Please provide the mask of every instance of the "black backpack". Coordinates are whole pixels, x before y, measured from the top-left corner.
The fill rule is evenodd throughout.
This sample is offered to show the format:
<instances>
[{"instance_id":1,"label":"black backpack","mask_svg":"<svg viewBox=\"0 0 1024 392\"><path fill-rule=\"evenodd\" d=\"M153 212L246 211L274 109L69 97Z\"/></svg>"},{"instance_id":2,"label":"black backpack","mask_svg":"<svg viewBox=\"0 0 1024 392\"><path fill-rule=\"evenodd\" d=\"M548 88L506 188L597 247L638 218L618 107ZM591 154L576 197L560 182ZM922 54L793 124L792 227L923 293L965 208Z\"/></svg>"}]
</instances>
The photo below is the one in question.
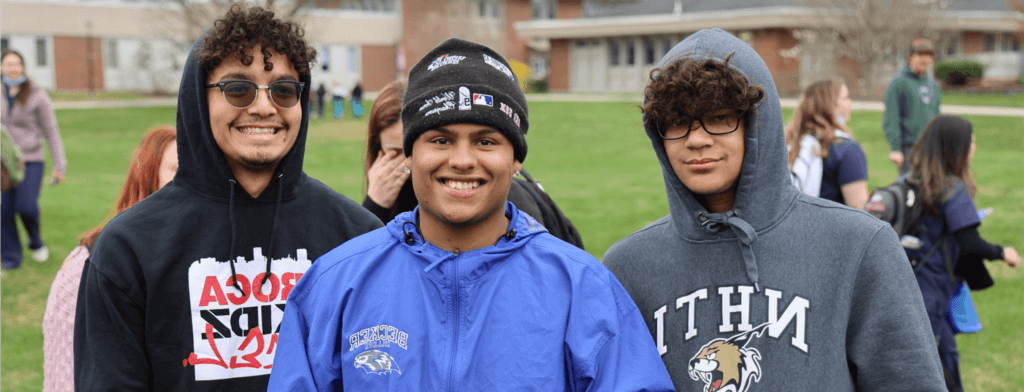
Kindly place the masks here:
<instances>
[{"instance_id":1,"label":"black backpack","mask_svg":"<svg viewBox=\"0 0 1024 392\"><path fill-rule=\"evenodd\" d=\"M872 192L864 208L868 213L891 225L898 236L907 254L914 272L918 272L929 257L941 246L948 269L952 269L944 234L927 250L922 252L922 245L921 236L928 230L921 222L923 210L923 202L920 198L917 186L906 177L902 177L886 187L876 189Z\"/></svg>"},{"instance_id":2,"label":"black backpack","mask_svg":"<svg viewBox=\"0 0 1024 392\"><path fill-rule=\"evenodd\" d=\"M512 187L518 187L530 195L536 203L541 215L537 217L549 232L549 233L558 238L581 249L585 249L579 234L575 227L571 222L562 212L554 201L546 193L541 185L532 178L524 168L520 173L525 180L521 179L514 179Z\"/></svg>"}]
</instances>

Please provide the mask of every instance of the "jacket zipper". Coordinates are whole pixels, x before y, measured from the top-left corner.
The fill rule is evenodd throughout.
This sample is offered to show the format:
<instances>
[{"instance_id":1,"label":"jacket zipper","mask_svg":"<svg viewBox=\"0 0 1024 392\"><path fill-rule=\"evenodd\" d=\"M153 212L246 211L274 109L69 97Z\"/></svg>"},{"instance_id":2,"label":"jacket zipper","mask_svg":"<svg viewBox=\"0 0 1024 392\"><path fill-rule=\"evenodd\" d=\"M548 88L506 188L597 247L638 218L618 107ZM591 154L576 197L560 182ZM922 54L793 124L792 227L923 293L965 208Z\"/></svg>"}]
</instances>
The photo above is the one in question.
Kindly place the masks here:
<instances>
[{"instance_id":1,"label":"jacket zipper","mask_svg":"<svg viewBox=\"0 0 1024 392\"><path fill-rule=\"evenodd\" d=\"M460 319L459 315L460 305L460 291L458 271L458 261L459 250L455 250L453 253L453 273L454 289L453 293L454 297L454 311L452 339L452 351L450 357L450 364L448 382L448 391L454 391L453 380L454 369L456 364L455 362L458 345L458 332L460 325Z\"/></svg>"}]
</instances>

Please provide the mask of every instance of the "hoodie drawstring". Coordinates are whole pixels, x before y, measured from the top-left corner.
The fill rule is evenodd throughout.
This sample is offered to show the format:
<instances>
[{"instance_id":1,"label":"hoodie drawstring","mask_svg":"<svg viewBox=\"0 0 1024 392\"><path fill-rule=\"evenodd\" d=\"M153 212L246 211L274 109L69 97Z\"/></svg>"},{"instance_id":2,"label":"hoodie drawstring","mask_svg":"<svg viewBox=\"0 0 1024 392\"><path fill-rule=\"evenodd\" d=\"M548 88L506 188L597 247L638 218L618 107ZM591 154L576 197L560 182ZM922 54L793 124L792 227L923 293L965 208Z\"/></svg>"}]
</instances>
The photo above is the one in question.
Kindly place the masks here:
<instances>
[{"instance_id":1,"label":"hoodie drawstring","mask_svg":"<svg viewBox=\"0 0 1024 392\"><path fill-rule=\"evenodd\" d=\"M741 251L745 265L746 273L749 280L754 284L756 292L760 292L758 277L758 271L755 257L752 246L756 241L757 237L756 233L751 225L741 218L732 210L722 213L712 213L702 212L698 213L698 217L703 227L710 233L718 233L728 226L739 239L741 244Z\"/></svg>"},{"instance_id":2,"label":"hoodie drawstring","mask_svg":"<svg viewBox=\"0 0 1024 392\"><path fill-rule=\"evenodd\" d=\"M278 181L278 187L277 198L275 206L275 211L271 226L271 230L270 243L268 247L268 252L266 256L266 270L260 284L260 291L262 291L262 287L268 280L271 274L271 264L273 253L275 231L274 229L279 215L283 189L283 173L277 175Z\"/></svg>"},{"instance_id":3,"label":"hoodie drawstring","mask_svg":"<svg viewBox=\"0 0 1024 392\"><path fill-rule=\"evenodd\" d=\"M233 285L243 296L245 293L238 281L235 265L235 248L236 244L235 240L236 226L233 211L234 190L237 183L235 179L229 179L229 218L231 230L231 236L229 252L229 261L232 277Z\"/></svg>"}]
</instances>

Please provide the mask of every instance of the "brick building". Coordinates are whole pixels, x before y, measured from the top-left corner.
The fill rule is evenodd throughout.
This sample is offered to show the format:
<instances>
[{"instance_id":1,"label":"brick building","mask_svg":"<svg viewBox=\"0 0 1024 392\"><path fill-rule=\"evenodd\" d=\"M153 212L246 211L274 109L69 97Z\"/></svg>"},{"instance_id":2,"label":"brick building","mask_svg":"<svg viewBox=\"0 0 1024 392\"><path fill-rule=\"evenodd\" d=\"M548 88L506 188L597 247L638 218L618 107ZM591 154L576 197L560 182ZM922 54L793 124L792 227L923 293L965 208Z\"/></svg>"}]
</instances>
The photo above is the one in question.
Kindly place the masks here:
<instances>
[{"instance_id":1,"label":"brick building","mask_svg":"<svg viewBox=\"0 0 1024 392\"><path fill-rule=\"evenodd\" d=\"M804 0L322 0L296 13L294 18L304 24L308 41L319 51L312 84L349 89L360 81L366 91L376 91L395 78L406 76L409 68L434 46L451 36L472 40L492 47L511 61L529 66L531 79L545 80L553 92L640 92L650 71L670 48L690 33L705 28L718 27L731 32L752 45L765 60L781 93L794 94L811 81L828 76L841 76L852 82L861 79L859 64L826 48L801 43L797 35L822 23L820 14L808 8ZM164 92L176 91L187 50L196 32L183 27L183 14L172 2L157 0L4 0L0 5L3 46L16 49L26 57L26 73L47 89ZM1018 31L1024 30L1024 14L1010 11L1004 0L966 0L951 2L935 19L936 31L942 31L939 58L972 58L986 63L986 78L1013 80L1024 75L1024 56ZM876 75L892 75L900 65L903 56L896 56L873 68ZM196 0L200 4L214 4L208 0ZM223 14L211 9L210 15Z\"/></svg>"}]
</instances>

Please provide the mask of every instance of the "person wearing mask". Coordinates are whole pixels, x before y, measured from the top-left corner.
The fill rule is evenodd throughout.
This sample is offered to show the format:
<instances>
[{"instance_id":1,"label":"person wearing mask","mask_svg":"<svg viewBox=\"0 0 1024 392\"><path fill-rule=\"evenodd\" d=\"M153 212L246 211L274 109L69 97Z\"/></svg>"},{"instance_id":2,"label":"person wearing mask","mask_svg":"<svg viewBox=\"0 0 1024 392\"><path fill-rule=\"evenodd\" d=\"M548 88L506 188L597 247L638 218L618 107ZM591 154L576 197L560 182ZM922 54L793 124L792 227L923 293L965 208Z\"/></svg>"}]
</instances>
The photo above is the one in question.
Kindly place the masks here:
<instances>
[{"instance_id":1,"label":"person wearing mask","mask_svg":"<svg viewBox=\"0 0 1024 392\"><path fill-rule=\"evenodd\" d=\"M918 188L917 195L924 202L920 224L928 229L919 238L922 244L919 250L907 250L910 257L924 255L923 264L916 276L937 344L946 378L946 388L951 392L963 391L959 368L959 356L952 328L947 318L949 303L958 285L955 281L954 271L962 271L963 266L957 264L958 260L973 259L1004 260L1011 267L1016 267L1021 260L1015 248L991 244L980 237L978 227L981 223L973 198L976 188L970 173L970 165L975 153L976 147L972 124L964 118L950 115L938 115L927 124L908 156L911 167L908 180ZM983 263L968 267L985 269ZM926 251L936 246L938 251Z\"/></svg>"},{"instance_id":2,"label":"person wearing mask","mask_svg":"<svg viewBox=\"0 0 1024 392\"><path fill-rule=\"evenodd\" d=\"M925 125L940 111L941 91L937 82L928 74L936 57L933 45L929 39L919 38L912 42L907 59L907 66L890 84L884 96L885 111L883 117L883 127L885 136L890 148L889 158L896 166L901 175L909 171L910 167L905 157L914 144Z\"/></svg>"},{"instance_id":3,"label":"person wearing mask","mask_svg":"<svg viewBox=\"0 0 1024 392\"><path fill-rule=\"evenodd\" d=\"M64 180L67 164L58 125L47 93L24 74L24 60L21 54L15 51L5 51L0 58L4 97L0 101L0 120L22 152L24 161L24 178L18 186L1 194L0 206L0 230L2 234L0 249L3 271L20 267L23 257L23 249L16 225L15 216L19 217L27 233L29 250L34 261L43 262L49 258L49 251L41 236L39 199L45 165L45 158L42 139L46 141L52 160L53 168L50 175L50 185L56 185Z\"/></svg>"},{"instance_id":4,"label":"person wearing mask","mask_svg":"<svg viewBox=\"0 0 1024 392\"><path fill-rule=\"evenodd\" d=\"M271 376L270 390L562 391L669 391L672 386L638 311L615 278L592 256L546 233L545 229L506 200L513 177L527 154L526 134L529 128L526 99L506 61L492 49L465 40L449 39L432 50L411 69L402 112L404 155L408 157L418 208L401 214L384 227L338 247L317 261L294 289L282 323L278 359Z\"/></svg>"},{"instance_id":5,"label":"person wearing mask","mask_svg":"<svg viewBox=\"0 0 1024 392\"><path fill-rule=\"evenodd\" d=\"M791 183L779 97L767 66L750 45L721 29L698 30L670 50L651 74L642 109L644 127L662 168L670 213L614 244L603 257L604 264L618 277L640 310L678 391L765 391L812 390L874 391L905 387L932 392L942 387L941 369L919 290L915 288L912 269L891 226L863 212L802 193Z\"/></svg>"},{"instance_id":6,"label":"person wearing mask","mask_svg":"<svg viewBox=\"0 0 1024 392\"><path fill-rule=\"evenodd\" d=\"M841 79L829 79L813 83L804 90L800 102L786 131L790 167L795 175L795 184L805 193L859 209L863 208L868 199L867 182L867 163L864 151L854 138L846 124L850 120L851 102L846 84Z\"/></svg>"},{"instance_id":7,"label":"person wearing mask","mask_svg":"<svg viewBox=\"0 0 1024 392\"><path fill-rule=\"evenodd\" d=\"M44 369L43 391L74 391L73 346L75 312L83 266L104 226L102 222L96 227L83 234L78 246L74 248L64 261L51 286L43 318L43 337ZM120 214L138 202L154 193L172 180L177 170L178 163L175 130L169 127L159 127L148 132L130 157L128 175L112 212Z\"/></svg>"},{"instance_id":8,"label":"person wearing mask","mask_svg":"<svg viewBox=\"0 0 1024 392\"><path fill-rule=\"evenodd\" d=\"M177 108L177 137L179 168L173 182L111 220L103 229L84 267L76 313L74 345L75 388L79 390L185 390L189 391L266 390L271 368L276 366L278 328L293 288L316 258L352 238L383 226L371 213L303 172L302 165L308 131L310 66L317 52L306 43L300 25L277 18L271 10L237 3L195 42L184 67Z\"/></svg>"}]
</instances>

